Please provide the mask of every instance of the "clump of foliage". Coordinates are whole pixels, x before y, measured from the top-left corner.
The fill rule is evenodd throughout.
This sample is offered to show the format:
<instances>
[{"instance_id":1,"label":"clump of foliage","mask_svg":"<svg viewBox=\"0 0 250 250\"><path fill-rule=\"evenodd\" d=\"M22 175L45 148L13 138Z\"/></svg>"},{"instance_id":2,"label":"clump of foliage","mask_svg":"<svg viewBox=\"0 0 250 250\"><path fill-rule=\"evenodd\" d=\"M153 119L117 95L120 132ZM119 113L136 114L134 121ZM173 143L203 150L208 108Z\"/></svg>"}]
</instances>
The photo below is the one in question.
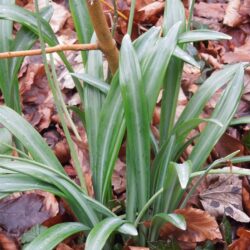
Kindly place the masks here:
<instances>
[{"instance_id":1,"label":"clump of foliage","mask_svg":"<svg viewBox=\"0 0 250 250\"><path fill-rule=\"evenodd\" d=\"M129 34L125 36L121 45L119 68L112 77L104 80L103 67L103 57L101 51L82 52L86 74L73 73L77 89L80 95L84 109L84 122L88 137L90 160L95 198L91 198L84 187L80 187L69 178L54 154L34 128L13 110L5 106L0 106L0 121L14 136L25 149L18 157L0 155L0 198L5 197L15 192L39 189L50 192L66 200L79 222L59 224L44 231L24 249L52 249L65 238L78 232L86 232L86 250L107 248L112 250L115 243L114 233L121 234L125 243L131 236L136 244L143 246L158 239L160 228L163 222L168 222L183 230L187 227L184 217L173 212L179 206L191 177L208 173L200 171L214 146L226 130L235 114L243 89L244 64L228 65L208 78L190 100L180 117L175 121L178 96L181 86L181 78L184 62L200 67L198 63L185 51L186 44L204 40L231 39L226 34L207 30L189 30L190 22L186 24L184 7L180 0L167 0L163 29L153 27L132 43ZM56 45L58 42L46 18L45 13L50 13L50 8L43 9L39 16L0 0L0 18L20 22L27 33L34 38L27 49L31 47L38 35L51 46ZM127 141L126 152L126 173L127 179L126 206L121 217L112 212L112 174L125 133ZM69 0L70 5L80 43L86 43L96 40L89 17L85 1ZM160 142L156 140L150 129L151 120L158 96L163 89L161 120L159 128L160 132ZM225 87L210 119L200 118L203 108L216 91ZM179 165L178 160L186 148L195 140L195 144L187 162ZM207 123L205 129L197 136L188 140L185 138L201 123ZM59 54L72 74L72 70L63 53ZM149 230L141 222L152 221L152 225ZM2 26L6 21L11 28L10 21L0 20ZM79 79L84 81L83 89ZM1 91L7 86L1 84ZM153 160L151 156L152 149L154 153ZM20 67L21 61L16 68Z\"/></svg>"}]
</instances>

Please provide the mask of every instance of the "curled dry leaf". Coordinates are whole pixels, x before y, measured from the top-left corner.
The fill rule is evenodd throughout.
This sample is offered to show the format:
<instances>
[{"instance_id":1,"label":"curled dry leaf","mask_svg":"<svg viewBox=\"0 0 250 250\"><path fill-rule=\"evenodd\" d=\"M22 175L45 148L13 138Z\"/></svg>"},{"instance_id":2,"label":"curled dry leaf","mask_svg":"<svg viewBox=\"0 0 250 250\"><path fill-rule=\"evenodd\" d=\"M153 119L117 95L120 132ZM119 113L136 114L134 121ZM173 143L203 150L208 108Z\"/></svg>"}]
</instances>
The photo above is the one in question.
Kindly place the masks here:
<instances>
[{"instance_id":1,"label":"curled dry leaf","mask_svg":"<svg viewBox=\"0 0 250 250\"><path fill-rule=\"evenodd\" d=\"M239 222L243 222L247 223L250 222L250 219L247 214L243 212L242 201L242 181L239 176L231 175L232 176L224 175L209 176L207 177L210 184L207 190L203 191L200 195L201 202L205 210L209 212L212 215L216 217L226 215L230 217Z\"/></svg>"},{"instance_id":2,"label":"curled dry leaf","mask_svg":"<svg viewBox=\"0 0 250 250\"><path fill-rule=\"evenodd\" d=\"M172 234L178 241L187 242L202 242L207 240L211 240L222 239L222 236L220 232L219 227L214 217L213 217L208 213L202 210L193 208L188 208L175 210L175 214L180 214L184 216L187 224L187 229L184 231L177 228L172 225L173 224L168 223L163 226L160 231L160 236L163 238L168 238Z\"/></svg>"},{"instance_id":3,"label":"curled dry leaf","mask_svg":"<svg viewBox=\"0 0 250 250\"><path fill-rule=\"evenodd\" d=\"M250 231L245 229L245 228L240 227L237 231L237 235L239 236L239 239L235 240L228 248L230 250L248 250L250 245Z\"/></svg>"}]
</instances>

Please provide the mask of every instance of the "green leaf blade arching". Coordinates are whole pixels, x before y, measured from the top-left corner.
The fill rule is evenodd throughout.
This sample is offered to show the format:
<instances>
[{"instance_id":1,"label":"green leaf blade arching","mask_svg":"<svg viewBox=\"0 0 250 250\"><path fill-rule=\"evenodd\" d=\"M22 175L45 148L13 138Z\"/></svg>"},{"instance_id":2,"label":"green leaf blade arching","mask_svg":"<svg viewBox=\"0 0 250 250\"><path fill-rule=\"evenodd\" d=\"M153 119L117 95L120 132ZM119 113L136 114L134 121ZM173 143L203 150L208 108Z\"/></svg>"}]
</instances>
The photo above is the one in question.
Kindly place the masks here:
<instances>
[{"instance_id":1,"label":"green leaf blade arching","mask_svg":"<svg viewBox=\"0 0 250 250\"><path fill-rule=\"evenodd\" d=\"M223 124L223 127L219 126L215 124L209 123L201 134L196 145L195 146L190 156L190 160L193 162L194 170L199 170L205 161L213 147L226 130L232 119L235 113L239 103L240 98L242 94L243 88L243 84L244 70L243 65L239 65L238 70L224 92L217 105L216 106L211 118L216 120Z\"/></svg>"},{"instance_id":2,"label":"green leaf blade arching","mask_svg":"<svg viewBox=\"0 0 250 250\"><path fill-rule=\"evenodd\" d=\"M159 213L155 215L154 216L152 220L152 226L151 235L150 233L151 240L154 240L158 238L159 231L161 227L163 224L168 223L169 223L182 230L186 230L187 226L186 221L183 215L170 213L170 214L163 213Z\"/></svg>"},{"instance_id":3,"label":"green leaf blade arching","mask_svg":"<svg viewBox=\"0 0 250 250\"><path fill-rule=\"evenodd\" d=\"M121 225L127 225L126 221L124 221L117 217L112 217L114 218L107 218L103 220L97 224L95 226L90 232L87 238L86 244L85 246L85 250L102 250L110 235L120 228L123 226ZM129 226L125 226L121 232L123 232L129 235L136 236L136 232L134 227Z\"/></svg>"},{"instance_id":4,"label":"green leaf blade arching","mask_svg":"<svg viewBox=\"0 0 250 250\"><path fill-rule=\"evenodd\" d=\"M237 64L239 65L234 65L234 69L232 73L231 70L233 66L221 71L220 73L224 72L224 75L218 75L224 77L224 81L226 79L230 80L227 86L219 100L211 116L211 119L214 119L224 126L213 123L208 123L207 125L200 135L189 157L193 165L193 171L197 171L202 167L214 146L226 130L230 123L237 109L242 93L244 81L243 82L244 73L244 69L243 64ZM181 198L182 191L177 187L176 194L172 203L171 209L175 209ZM200 98L199 101L201 101L202 97L211 94L208 92L204 92L203 94L197 93ZM195 105L199 105L199 102L196 102ZM213 78L213 74L209 79ZM218 82L218 78L214 81ZM228 79L229 75L232 76ZM214 88L212 91L216 91ZM224 83L222 81L220 84ZM194 105L194 103L191 104Z\"/></svg>"},{"instance_id":5,"label":"green leaf blade arching","mask_svg":"<svg viewBox=\"0 0 250 250\"><path fill-rule=\"evenodd\" d=\"M120 83L123 101L127 131L129 150L131 159L129 168L135 169L135 173L136 179L141 180L138 184L138 206L141 210L149 198L150 193L149 189L150 177L150 161L149 157L150 153L150 131L148 114L146 100L139 62L134 51L131 41L128 35L123 38L121 50L119 74L120 78Z\"/></svg>"},{"instance_id":6,"label":"green leaf blade arching","mask_svg":"<svg viewBox=\"0 0 250 250\"><path fill-rule=\"evenodd\" d=\"M203 29L205 30L198 30L188 31L180 35L179 38L178 42L180 43L184 43L200 41L211 40L230 40L231 38L231 36L224 34L225 33L209 30Z\"/></svg>"},{"instance_id":7,"label":"green leaf blade arching","mask_svg":"<svg viewBox=\"0 0 250 250\"><path fill-rule=\"evenodd\" d=\"M40 250L51 250L68 237L80 232L87 231L90 229L84 225L80 223L72 222L66 222L68 223L63 223L55 225L49 228L44 231L30 243L25 247L24 246L24 250L31 250L35 249Z\"/></svg>"},{"instance_id":8,"label":"green leaf blade arching","mask_svg":"<svg viewBox=\"0 0 250 250\"><path fill-rule=\"evenodd\" d=\"M52 151L37 131L23 118L16 113L16 112L5 106L0 106L0 123L10 131L27 149L31 154L33 158L39 162L43 163L54 168L63 173L64 171L62 166Z\"/></svg>"}]
</instances>

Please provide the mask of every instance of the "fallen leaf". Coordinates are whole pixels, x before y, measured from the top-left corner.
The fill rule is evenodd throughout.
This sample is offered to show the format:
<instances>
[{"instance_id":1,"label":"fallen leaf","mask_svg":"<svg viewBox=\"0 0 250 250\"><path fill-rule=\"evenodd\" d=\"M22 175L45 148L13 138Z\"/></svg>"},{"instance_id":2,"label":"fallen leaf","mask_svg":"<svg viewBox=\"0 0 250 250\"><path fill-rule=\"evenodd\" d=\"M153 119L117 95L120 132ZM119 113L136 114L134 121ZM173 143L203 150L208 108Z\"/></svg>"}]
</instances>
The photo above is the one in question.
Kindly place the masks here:
<instances>
[{"instance_id":1,"label":"fallen leaf","mask_svg":"<svg viewBox=\"0 0 250 250\"><path fill-rule=\"evenodd\" d=\"M207 190L200 193L200 200L205 210L207 211L212 215L216 217L223 216L224 214L230 217L239 222L246 222L244 223L250 222L248 215L243 212L242 201L242 181L239 176L231 175L230 176L226 175L215 175L207 177L210 184Z\"/></svg>"},{"instance_id":2,"label":"fallen leaf","mask_svg":"<svg viewBox=\"0 0 250 250\"><path fill-rule=\"evenodd\" d=\"M230 0L228 6L227 5L226 12L224 18L223 24L227 25L231 27L234 27L241 23L242 19L240 14L239 13L240 8L241 4L241 1L239 0Z\"/></svg>"},{"instance_id":3,"label":"fallen leaf","mask_svg":"<svg viewBox=\"0 0 250 250\"><path fill-rule=\"evenodd\" d=\"M69 246L63 243L60 243L56 248L56 250L73 250L73 248L69 247Z\"/></svg>"},{"instance_id":4,"label":"fallen leaf","mask_svg":"<svg viewBox=\"0 0 250 250\"><path fill-rule=\"evenodd\" d=\"M237 230L237 234L239 237L240 238L236 240L230 245L229 245L228 249L231 250L248 250L250 245L250 231L242 227L241 227Z\"/></svg>"},{"instance_id":5,"label":"fallen leaf","mask_svg":"<svg viewBox=\"0 0 250 250\"><path fill-rule=\"evenodd\" d=\"M215 148L216 157L218 158L222 158L236 151L240 150L239 154L236 155L239 156L243 156L244 154L244 145L237 139L226 133L220 138L220 139L216 145Z\"/></svg>"},{"instance_id":6,"label":"fallen leaf","mask_svg":"<svg viewBox=\"0 0 250 250\"><path fill-rule=\"evenodd\" d=\"M13 238L9 236L4 232L0 232L0 249L3 250L18 250L19 248L16 240Z\"/></svg>"},{"instance_id":7,"label":"fallen leaf","mask_svg":"<svg viewBox=\"0 0 250 250\"><path fill-rule=\"evenodd\" d=\"M33 193L25 194L17 198L11 199L5 199L0 202L0 227L4 229L8 233L12 235L19 236L36 224L40 224L49 218L50 218L50 211L46 210L43 203L45 198L43 196Z\"/></svg>"},{"instance_id":8,"label":"fallen leaf","mask_svg":"<svg viewBox=\"0 0 250 250\"><path fill-rule=\"evenodd\" d=\"M207 240L211 240L222 239L222 236L220 232L219 227L214 217L211 216L208 212L190 207L191 208L179 209L173 211L177 214L180 214L184 216L187 224L187 229L184 231L179 229L175 227L169 223L166 224L161 228L160 233L161 238L167 238L171 235L175 237L179 241L196 243L197 242L202 242Z\"/></svg>"},{"instance_id":9,"label":"fallen leaf","mask_svg":"<svg viewBox=\"0 0 250 250\"><path fill-rule=\"evenodd\" d=\"M63 5L55 3L56 2L51 2L53 9L54 10L53 15L50 21L50 24L54 32L56 33L62 28L70 14L69 12ZM35 11L34 2L33 0L23 7L31 11ZM46 6L46 0L39 0L39 7L41 8Z\"/></svg>"},{"instance_id":10,"label":"fallen leaf","mask_svg":"<svg viewBox=\"0 0 250 250\"><path fill-rule=\"evenodd\" d=\"M210 19L214 19L218 21L222 21L224 17L225 14L226 4L218 3L209 3L202 2L195 4L194 13L194 14L199 17L204 17Z\"/></svg>"}]
</instances>

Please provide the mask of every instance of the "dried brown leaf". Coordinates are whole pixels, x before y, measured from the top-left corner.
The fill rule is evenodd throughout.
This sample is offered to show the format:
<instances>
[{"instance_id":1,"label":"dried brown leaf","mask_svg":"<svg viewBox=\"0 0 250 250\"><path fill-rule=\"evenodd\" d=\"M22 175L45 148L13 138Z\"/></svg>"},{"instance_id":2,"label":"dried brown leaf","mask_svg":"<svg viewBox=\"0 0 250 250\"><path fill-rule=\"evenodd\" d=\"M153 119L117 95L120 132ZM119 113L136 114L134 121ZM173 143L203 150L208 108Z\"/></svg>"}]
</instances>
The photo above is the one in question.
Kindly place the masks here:
<instances>
[{"instance_id":1,"label":"dried brown leaf","mask_svg":"<svg viewBox=\"0 0 250 250\"><path fill-rule=\"evenodd\" d=\"M17 243L15 239L9 236L4 232L0 232L0 249L3 250L18 250L19 248Z\"/></svg>"},{"instance_id":2,"label":"dried brown leaf","mask_svg":"<svg viewBox=\"0 0 250 250\"><path fill-rule=\"evenodd\" d=\"M168 238L172 234L178 241L189 242L202 242L207 240L211 240L222 239L222 236L220 232L219 227L214 217L205 211L199 209L191 208L174 210L176 214L180 214L184 216L187 224L187 230L183 231L179 229L168 223L163 226L160 231L160 236L163 238Z\"/></svg>"},{"instance_id":3,"label":"dried brown leaf","mask_svg":"<svg viewBox=\"0 0 250 250\"><path fill-rule=\"evenodd\" d=\"M239 236L239 239L235 240L228 248L230 250L248 250L250 245L250 231L245 229L245 228L240 227L237 231L237 235Z\"/></svg>"}]
</instances>

